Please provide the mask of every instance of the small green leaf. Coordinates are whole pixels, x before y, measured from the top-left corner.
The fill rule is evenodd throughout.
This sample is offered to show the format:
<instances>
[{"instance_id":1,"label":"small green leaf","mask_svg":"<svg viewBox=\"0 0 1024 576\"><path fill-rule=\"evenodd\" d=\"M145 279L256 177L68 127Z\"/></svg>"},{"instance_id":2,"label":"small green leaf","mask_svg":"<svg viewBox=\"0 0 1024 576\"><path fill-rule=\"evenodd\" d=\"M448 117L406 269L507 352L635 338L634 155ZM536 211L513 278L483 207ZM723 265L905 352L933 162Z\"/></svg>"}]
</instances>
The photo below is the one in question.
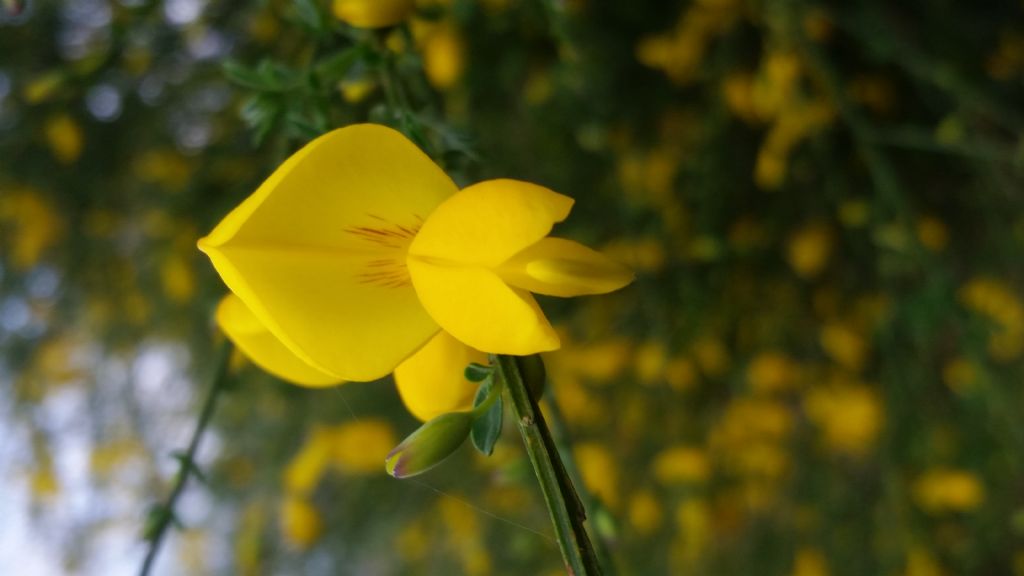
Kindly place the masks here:
<instances>
[{"instance_id":1,"label":"small green leaf","mask_svg":"<svg viewBox=\"0 0 1024 576\"><path fill-rule=\"evenodd\" d=\"M493 366L479 364L477 363L470 363L465 369L464 374L466 379L472 382L482 382L492 375L494 370ZM483 397L481 397L478 392L477 399L477 404L481 401Z\"/></svg>"},{"instance_id":2,"label":"small green leaf","mask_svg":"<svg viewBox=\"0 0 1024 576\"><path fill-rule=\"evenodd\" d=\"M234 61L227 61L222 66L222 70L229 81L242 87L261 92L284 92L292 90L297 85L297 76L295 72L280 64L267 60L263 60L254 68L247 67Z\"/></svg>"},{"instance_id":3,"label":"small green leaf","mask_svg":"<svg viewBox=\"0 0 1024 576\"><path fill-rule=\"evenodd\" d=\"M242 119L254 134L254 142L257 146L263 141L273 128L282 114L283 109L279 101L271 95L263 93L255 95L247 99L241 107L240 114Z\"/></svg>"},{"instance_id":4,"label":"small green leaf","mask_svg":"<svg viewBox=\"0 0 1024 576\"><path fill-rule=\"evenodd\" d=\"M234 61L228 60L222 64L222 69L227 79L234 84L247 88L257 90L261 90L263 86L262 80L258 74L249 68Z\"/></svg>"},{"instance_id":5,"label":"small green leaf","mask_svg":"<svg viewBox=\"0 0 1024 576\"><path fill-rule=\"evenodd\" d=\"M311 31L318 34L322 34L326 29L324 16L321 12L320 8L315 0L295 0L294 4L295 8L295 14L299 22Z\"/></svg>"},{"instance_id":6,"label":"small green leaf","mask_svg":"<svg viewBox=\"0 0 1024 576\"><path fill-rule=\"evenodd\" d=\"M317 77L326 84L333 84L343 79L355 63L360 59L365 57L366 51L361 44L340 51L324 58L317 62L314 69Z\"/></svg>"},{"instance_id":7,"label":"small green leaf","mask_svg":"<svg viewBox=\"0 0 1024 576\"><path fill-rule=\"evenodd\" d=\"M501 433L503 416L503 404L500 395L485 413L474 421L470 436L474 447L485 456L489 456L493 453L494 447ZM478 389L474 403L474 407L478 406L483 403L490 393L493 386L493 380L487 380ZM467 378L469 369L467 367Z\"/></svg>"},{"instance_id":8,"label":"small green leaf","mask_svg":"<svg viewBox=\"0 0 1024 576\"><path fill-rule=\"evenodd\" d=\"M316 125L303 115L295 110L287 114L285 118L286 123L292 134L300 138L311 140L327 131Z\"/></svg>"}]
</instances>

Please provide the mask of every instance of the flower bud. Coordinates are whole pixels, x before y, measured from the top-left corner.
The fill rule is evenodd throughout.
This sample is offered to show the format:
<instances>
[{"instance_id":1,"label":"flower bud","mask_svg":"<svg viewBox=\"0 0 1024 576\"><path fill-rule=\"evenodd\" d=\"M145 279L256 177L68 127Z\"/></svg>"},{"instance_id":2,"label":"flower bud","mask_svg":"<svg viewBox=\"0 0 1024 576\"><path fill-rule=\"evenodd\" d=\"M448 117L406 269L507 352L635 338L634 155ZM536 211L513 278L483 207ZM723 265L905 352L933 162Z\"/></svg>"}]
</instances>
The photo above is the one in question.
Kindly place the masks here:
<instances>
[{"instance_id":1,"label":"flower bud","mask_svg":"<svg viewBox=\"0 0 1024 576\"><path fill-rule=\"evenodd\" d=\"M388 473L396 478L405 478L420 474L434 467L458 449L470 433L475 418L471 412L454 412L440 415L427 422L409 436L388 454L385 461L385 466Z\"/></svg>"}]
</instances>

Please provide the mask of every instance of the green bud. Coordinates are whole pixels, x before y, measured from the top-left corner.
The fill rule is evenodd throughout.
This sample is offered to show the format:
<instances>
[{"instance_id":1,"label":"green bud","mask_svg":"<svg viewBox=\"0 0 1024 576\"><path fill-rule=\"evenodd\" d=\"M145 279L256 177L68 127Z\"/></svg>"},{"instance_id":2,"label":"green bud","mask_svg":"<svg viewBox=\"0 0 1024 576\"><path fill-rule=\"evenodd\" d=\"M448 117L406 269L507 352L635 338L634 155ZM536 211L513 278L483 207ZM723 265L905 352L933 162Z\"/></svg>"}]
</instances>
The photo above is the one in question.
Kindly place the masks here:
<instances>
[{"instance_id":1,"label":"green bud","mask_svg":"<svg viewBox=\"0 0 1024 576\"><path fill-rule=\"evenodd\" d=\"M514 357L523 380L526 385L533 400L539 402L543 394L546 384L546 369L543 361L539 353L527 356L520 356Z\"/></svg>"},{"instance_id":2,"label":"green bud","mask_svg":"<svg viewBox=\"0 0 1024 576\"><path fill-rule=\"evenodd\" d=\"M388 454L385 461L385 466L388 473L396 478L405 478L420 474L434 467L457 450L469 435L475 419L471 412L454 412L441 415L427 422L409 436Z\"/></svg>"},{"instance_id":3,"label":"green bud","mask_svg":"<svg viewBox=\"0 0 1024 576\"><path fill-rule=\"evenodd\" d=\"M476 363L471 363L465 368L464 375L467 380L471 382L482 382L493 374L494 370L493 366L487 366Z\"/></svg>"}]
</instances>

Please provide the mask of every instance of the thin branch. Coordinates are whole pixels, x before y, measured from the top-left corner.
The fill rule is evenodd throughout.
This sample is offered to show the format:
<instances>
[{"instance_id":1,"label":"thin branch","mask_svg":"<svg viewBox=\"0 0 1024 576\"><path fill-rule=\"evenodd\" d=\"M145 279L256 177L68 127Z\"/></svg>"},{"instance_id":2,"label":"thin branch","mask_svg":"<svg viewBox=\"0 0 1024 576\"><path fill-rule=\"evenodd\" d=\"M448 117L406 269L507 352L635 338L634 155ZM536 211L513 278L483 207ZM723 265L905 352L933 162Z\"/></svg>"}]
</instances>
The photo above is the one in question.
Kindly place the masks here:
<instances>
[{"instance_id":1,"label":"thin branch","mask_svg":"<svg viewBox=\"0 0 1024 576\"><path fill-rule=\"evenodd\" d=\"M228 380L228 370L232 347L231 342L225 341L222 347L213 381L205 399L194 431L185 454L180 457L180 468L173 488L166 501L151 513L146 530L146 538L149 542L149 548L139 572L139 576L147 576L150 572L169 526L176 521L174 511L177 501L184 491L189 477L193 475L198 475L194 459L202 438L215 410L217 401Z\"/></svg>"}]
</instances>

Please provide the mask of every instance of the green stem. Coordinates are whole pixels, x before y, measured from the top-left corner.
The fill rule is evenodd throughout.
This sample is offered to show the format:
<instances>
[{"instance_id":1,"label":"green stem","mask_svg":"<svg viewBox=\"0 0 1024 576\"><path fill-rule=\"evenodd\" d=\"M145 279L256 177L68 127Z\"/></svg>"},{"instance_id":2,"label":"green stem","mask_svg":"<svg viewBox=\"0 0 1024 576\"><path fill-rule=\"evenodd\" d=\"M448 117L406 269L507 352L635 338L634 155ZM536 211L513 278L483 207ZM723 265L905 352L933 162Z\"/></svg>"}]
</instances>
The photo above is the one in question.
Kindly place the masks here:
<instances>
[{"instance_id":1,"label":"green stem","mask_svg":"<svg viewBox=\"0 0 1024 576\"><path fill-rule=\"evenodd\" d=\"M933 132L926 128L908 127L891 128L886 130L875 129L870 135L871 140L883 145L917 151L951 155L997 163L1012 165L1021 162L1010 148L984 141L960 141L947 143L938 140Z\"/></svg>"},{"instance_id":2,"label":"green stem","mask_svg":"<svg viewBox=\"0 0 1024 576\"><path fill-rule=\"evenodd\" d=\"M574 484L580 487L577 491L585 506L593 512L596 510L599 518L601 513L608 511L599 499L583 485L582 475L571 453L568 440L569 435L564 416L553 394L549 391L545 403L549 420L568 475ZM595 551L601 566L607 576L616 573L615 566L606 538L607 535L602 533L600 521L595 525L596 533L593 541Z\"/></svg>"},{"instance_id":3,"label":"green stem","mask_svg":"<svg viewBox=\"0 0 1024 576\"><path fill-rule=\"evenodd\" d=\"M552 436L536 401L531 395L514 356L498 355L497 362L499 375L505 383L505 387L530 460L538 480L555 529L555 534L561 550L567 573L573 576L600 575L600 566L584 525L586 513L561 460Z\"/></svg>"},{"instance_id":4,"label":"green stem","mask_svg":"<svg viewBox=\"0 0 1024 576\"><path fill-rule=\"evenodd\" d=\"M194 458L201 440L214 412L217 401L228 380L228 370L232 347L231 342L225 341L221 349L214 378L206 397L186 452L181 458L181 466L173 488L165 503L158 508L152 524L148 526L146 536L149 541L149 548L139 572L139 576L147 576L150 572L168 528L175 520L174 508L178 499L184 491L189 477L196 472Z\"/></svg>"}]
</instances>

